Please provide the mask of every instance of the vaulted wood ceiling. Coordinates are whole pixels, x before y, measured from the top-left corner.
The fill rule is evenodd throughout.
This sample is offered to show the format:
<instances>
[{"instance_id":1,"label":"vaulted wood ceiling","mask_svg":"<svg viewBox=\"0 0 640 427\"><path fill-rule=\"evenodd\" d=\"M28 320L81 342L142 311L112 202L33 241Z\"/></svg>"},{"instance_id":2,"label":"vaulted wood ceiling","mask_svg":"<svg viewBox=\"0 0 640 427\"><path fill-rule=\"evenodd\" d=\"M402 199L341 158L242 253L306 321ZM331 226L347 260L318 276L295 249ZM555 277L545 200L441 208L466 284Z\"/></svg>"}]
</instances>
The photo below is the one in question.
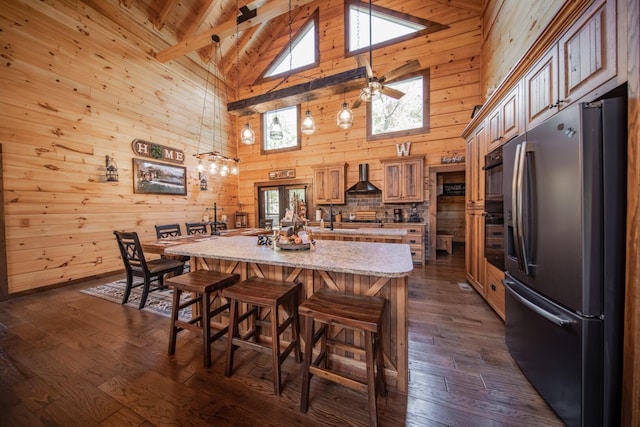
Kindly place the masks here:
<instances>
[{"instance_id":1,"label":"vaulted wood ceiling","mask_svg":"<svg viewBox=\"0 0 640 427\"><path fill-rule=\"evenodd\" d=\"M292 11L293 28L299 26L316 7L343 1L339 0L129 0L108 1L101 0L83 0L89 5L125 28L147 41L154 49L149 53L163 62L187 57L205 67L207 62L214 54L214 46L210 39L213 34L220 36L220 49L224 74L234 80L234 69L238 65L244 70L250 70L257 59L264 55L273 41L284 33L288 33L289 7ZM374 0L372 3L394 8L429 19L427 4L440 4L475 14L481 14L482 0L431 0L425 4L423 0L405 1ZM243 9L258 10L257 16L249 19L236 26L236 19ZM236 30L239 36L236 41Z\"/></svg>"}]
</instances>

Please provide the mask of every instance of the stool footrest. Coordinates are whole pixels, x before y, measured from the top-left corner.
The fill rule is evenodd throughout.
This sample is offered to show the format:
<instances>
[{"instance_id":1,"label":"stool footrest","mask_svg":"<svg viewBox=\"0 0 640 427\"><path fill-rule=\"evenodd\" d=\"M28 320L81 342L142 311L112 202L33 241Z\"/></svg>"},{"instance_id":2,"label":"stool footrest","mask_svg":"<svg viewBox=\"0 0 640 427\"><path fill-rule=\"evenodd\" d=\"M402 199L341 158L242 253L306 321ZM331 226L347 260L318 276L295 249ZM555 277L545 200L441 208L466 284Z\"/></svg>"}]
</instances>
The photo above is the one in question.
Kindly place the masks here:
<instances>
[{"instance_id":1,"label":"stool footrest","mask_svg":"<svg viewBox=\"0 0 640 427\"><path fill-rule=\"evenodd\" d=\"M367 384L344 376L343 374L338 375L330 370L316 366L309 366L309 370L311 374L319 377L342 385L354 390L365 393L367 392Z\"/></svg>"}]
</instances>

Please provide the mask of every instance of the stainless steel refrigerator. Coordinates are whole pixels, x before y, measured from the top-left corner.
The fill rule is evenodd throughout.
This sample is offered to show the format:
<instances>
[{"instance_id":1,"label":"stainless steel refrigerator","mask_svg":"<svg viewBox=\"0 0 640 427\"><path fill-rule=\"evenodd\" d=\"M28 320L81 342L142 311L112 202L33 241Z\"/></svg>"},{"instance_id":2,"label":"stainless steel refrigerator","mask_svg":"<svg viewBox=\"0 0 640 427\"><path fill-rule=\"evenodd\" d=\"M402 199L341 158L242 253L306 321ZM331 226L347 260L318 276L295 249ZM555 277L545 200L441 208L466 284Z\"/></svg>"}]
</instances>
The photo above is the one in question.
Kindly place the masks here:
<instances>
[{"instance_id":1,"label":"stainless steel refrigerator","mask_svg":"<svg viewBox=\"0 0 640 427\"><path fill-rule=\"evenodd\" d=\"M553 410L570 426L619 426L622 355L625 248L626 164L626 104L623 98L616 98L568 107L543 123L504 144L504 203L505 235L506 343L516 363Z\"/></svg>"}]
</instances>

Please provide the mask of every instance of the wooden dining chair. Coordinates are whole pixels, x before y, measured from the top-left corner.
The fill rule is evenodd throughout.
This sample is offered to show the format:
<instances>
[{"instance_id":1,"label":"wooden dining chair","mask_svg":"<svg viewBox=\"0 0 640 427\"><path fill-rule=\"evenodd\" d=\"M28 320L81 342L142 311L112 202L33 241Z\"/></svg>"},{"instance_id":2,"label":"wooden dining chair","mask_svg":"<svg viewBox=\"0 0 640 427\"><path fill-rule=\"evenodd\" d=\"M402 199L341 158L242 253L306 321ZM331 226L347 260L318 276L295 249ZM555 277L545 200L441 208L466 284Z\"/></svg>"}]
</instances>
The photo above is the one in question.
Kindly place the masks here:
<instances>
[{"instance_id":1,"label":"wooden dining chair","mask_svg":"<svg viewBox=\"0 0 640 427\"><path fill-rule=\"evenodd\" d=\"M175 259L163 258L151 260L146 260L138 236L137 232L122 232L114 231L124 264L126 273L126 288L123 297L122 304L127 303L132 287L143 286L143 291L139 305L139 309L143 308L146 303L147 298L150 291L164 288L164 276L169 273L177 275L182 274L184 267L184 262ZM144 279L143 283L134 285L133 282L133 277L140 277ZM151 282L153 281L158 285L151 289Z\"/></svg>"},{"instance_id":2,"label":"wooden dining chair","mask_svg":"<svg viewBox=\"0 0 640 427\"><path fill-rule=\"evenodd\" d=\"M207 223L202 222L199 222L195 223L185 223L187 232L188 235L203 234L207 234L208 232L207 227Z\"/></svg>"},{"instance_id":3,"label":"wooden dining chair","mask_svg":"<svg viewBox=\"0 0 640 427\"><path fill-rule=\"evenodd\" d=\"M158 239L173 237L177 237L182 235L180 225L176 223L176 224L155 225L156 234Z\"/></svg>"}]
</instances>

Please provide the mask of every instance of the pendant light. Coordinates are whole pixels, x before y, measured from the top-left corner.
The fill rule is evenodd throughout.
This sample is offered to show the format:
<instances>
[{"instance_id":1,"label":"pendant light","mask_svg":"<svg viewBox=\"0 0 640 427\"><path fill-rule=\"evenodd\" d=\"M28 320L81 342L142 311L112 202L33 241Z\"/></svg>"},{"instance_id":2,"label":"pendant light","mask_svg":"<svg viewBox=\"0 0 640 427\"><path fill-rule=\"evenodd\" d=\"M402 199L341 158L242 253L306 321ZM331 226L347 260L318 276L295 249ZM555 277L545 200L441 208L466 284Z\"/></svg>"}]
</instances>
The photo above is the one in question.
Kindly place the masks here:
<instances>
[{"instance_id":1,"label":"pendant light","mask_svg":"<svg viewBox=\"0 0 640 427\"><path fill-rule=\"evenodd\" d=\"M255 142L255 132L251 128L248 118L246 122L240 133L240 143L247 145L253 145ZM239 21L240 20L236 19L236 66L236 95L239 99L240 91L240 80L239 57L240 48L239 43ZM240 10L238 0L236 0L236 10Z\"/></svg>"},{"instance_id":2,"label":"pendant light","mask_svg":"<svg viewBox=\"0 0 640 427\"><path fill-rule=\"evenodd\" d=\"M251 145L255 143L255 134L250 125L248 120L248 118L246 123L241 131L240 137L241 143L247 145Z\"/></svg>"},{"instance_id":3,"label":"pendant light","mask_svg":"<svg viewBox=\"0 0 640 427\"><path fill-rule=\"evenodd\" d=\"M348 129L352 127L354 119L353 112L346 101L346 88L345 90L345 97L342 105L342 109L338 112L337 119L337 126L342 129Z\"/></svg>"},{"instance_id":4,"label":"pendant light","mask_svg":"<svg viewBox=\"0 0 640 427\"><path fill-rule=\"evenodd\" d=\"M284 136L282 127L278 118L277 114L277 110L276 108L276 112L271 124L270 123L269 130L269 135L270 139L277 141L278 141L282 140Z\"/></svg>"},{"instance_id":5,"label":"pendant light","mask_svg":"<svg viewBox=\"0 0 640 427\"><path fill-rule=\"evenodd\" d=\"M301 132L306 135L313 135L316 131L315 123L314 119L311 114L311 111L309 110L308 99L307 100L307 108L305 113L305 117L303 118L301 126Z\"/></svg>"}]
</instances>

